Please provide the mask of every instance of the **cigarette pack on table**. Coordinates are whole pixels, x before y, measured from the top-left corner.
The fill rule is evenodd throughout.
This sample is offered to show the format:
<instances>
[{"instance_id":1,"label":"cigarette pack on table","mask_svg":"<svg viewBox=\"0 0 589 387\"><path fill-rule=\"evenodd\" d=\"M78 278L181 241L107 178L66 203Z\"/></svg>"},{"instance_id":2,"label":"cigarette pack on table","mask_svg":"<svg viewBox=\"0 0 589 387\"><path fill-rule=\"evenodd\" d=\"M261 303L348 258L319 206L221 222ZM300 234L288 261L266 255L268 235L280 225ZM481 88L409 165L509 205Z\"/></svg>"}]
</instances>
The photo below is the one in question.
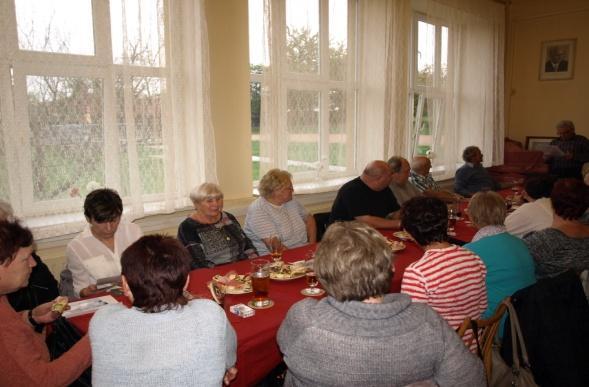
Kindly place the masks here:
<instances>
[{"instance_id":1,"label":"cigarette pack on table","mask_svg":"<svg viewBox=\"0 0 589 387\"><path fill-rule=\"evenodd\" d=\"M230 307L230 312L239 316L243 318L251 317L251 316L255 315L255 310L248 306L244 304L236 304L231 306Z\"/></svg>"}]
</instances>

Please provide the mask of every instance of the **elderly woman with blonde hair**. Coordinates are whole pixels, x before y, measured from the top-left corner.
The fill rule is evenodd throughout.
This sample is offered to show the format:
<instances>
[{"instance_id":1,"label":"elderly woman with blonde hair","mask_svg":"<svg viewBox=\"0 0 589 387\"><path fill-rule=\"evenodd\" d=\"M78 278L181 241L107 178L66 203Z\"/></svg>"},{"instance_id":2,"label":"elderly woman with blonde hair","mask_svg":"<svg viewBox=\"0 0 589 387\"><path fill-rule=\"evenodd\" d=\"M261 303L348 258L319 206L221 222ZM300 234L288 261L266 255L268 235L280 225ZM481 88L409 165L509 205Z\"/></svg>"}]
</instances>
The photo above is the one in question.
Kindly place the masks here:
<instances>
[{"instance_id":1,"label":"elderly woman with blonde hair","mask_svg":"<svg viewBox=\"0 0 589 387\"><path fill-rule=\"evenodd\" d=\"M213 183L204 183L190 191L190 197L195 209L190 216L181 223L178 230L178 239L186 246L192 257L191 268L211 267L240 260L256 257L258 253L251 241L245 234L236 218L231 214L223 211L224 196L218 185Z\"/></svg>"},{"instance_id":2,"label":"elderly woman with blonde hair","mask_svg":"<svg viewBox=\"0 0 589 387\"><path fill-rule=\"evenodd\" d=\"M313 216L307 212L301 204L293 198L292 176L289 172L278 169L271 169L261 179L258 188L260 197L249 206L245 222L245 233L253 242L260 255L268 254L273 236L279 238L283 248L292 248L316 242L316 224Z\"/></svg>"},{"instance_id":3,"label":"elderly woman with blonde hair","mask_svg":"<svg viewBox=\"0 0 589 387\"><path fill-rule=\"evenodd\" d=\"M368 225L358 222L336 222L328 228L315 255L314 269L328 296L320 300L307 298L292 306L278 331L277 340L288 368L284 386L346 385L403 386L425 381L430 382L418 385L464 386L484 386L484 376L481 361L470 353L450 326L428 305L412 302L409 296L401 293L389 294L393 264L392 252L382 235Z\"/></svg>"},{"instance_id":4,"label":"elderly woman with blonde hair","mask_svg":"<svg viewBox=\"0 0 589 387\"><path fill-rule=\"evenodd\" d=\"M489 191L476 193L470 201L468 209L469 216L474 225L479 229L472 242L463 246L480 257L487 269L485 280L488 300L487 308L483 315L484 318L489 318L502 300L519 290L536 282L534 271L534 262L524 242L519 238L507 232L504 223L506 216L506 208L504 199L497 193Z\"/></svg>"}]
</instances>

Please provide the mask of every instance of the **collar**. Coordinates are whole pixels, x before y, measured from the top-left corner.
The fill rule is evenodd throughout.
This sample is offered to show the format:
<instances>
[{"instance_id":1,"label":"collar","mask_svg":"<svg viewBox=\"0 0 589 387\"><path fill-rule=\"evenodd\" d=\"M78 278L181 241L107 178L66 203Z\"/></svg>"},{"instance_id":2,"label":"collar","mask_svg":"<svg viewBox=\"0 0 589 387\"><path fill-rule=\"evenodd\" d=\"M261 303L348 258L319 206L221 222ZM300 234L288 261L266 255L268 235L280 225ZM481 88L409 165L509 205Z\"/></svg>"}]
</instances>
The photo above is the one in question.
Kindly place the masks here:
<instances>
[{"instance_id":1,"label":"collar","mask_svg":"<svg viewBox=\"0 0 589 387\"><path fill-rule=\"evenodd\" d=\"M485 237L491 236L506 232L506 227L503 225L490 225L482 228L475 234L471 242L475 242Z\"/></svg>"}]
</instances>

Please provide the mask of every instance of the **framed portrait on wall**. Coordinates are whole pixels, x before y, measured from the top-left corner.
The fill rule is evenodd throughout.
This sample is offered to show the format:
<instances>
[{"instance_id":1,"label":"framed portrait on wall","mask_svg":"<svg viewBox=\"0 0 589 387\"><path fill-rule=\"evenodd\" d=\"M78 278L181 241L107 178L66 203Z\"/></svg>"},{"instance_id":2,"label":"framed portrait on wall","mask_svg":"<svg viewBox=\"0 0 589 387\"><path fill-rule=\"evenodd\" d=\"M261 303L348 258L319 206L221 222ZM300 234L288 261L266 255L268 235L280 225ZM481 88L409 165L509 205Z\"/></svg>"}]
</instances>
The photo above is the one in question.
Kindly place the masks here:
<instances>
[{"instance_id":1,"label":"framed portrait on wall","mask_svg":"<svg viewBox=\"0 0 589 387\"><path fill-rule=\"evenodd\" d=\"M572 79L573 75L575 56L576 39L567 39L565 40L543 41L541 47L541 53L539 79L542 80L557 80Z\"/></svg>"}]
</instances>

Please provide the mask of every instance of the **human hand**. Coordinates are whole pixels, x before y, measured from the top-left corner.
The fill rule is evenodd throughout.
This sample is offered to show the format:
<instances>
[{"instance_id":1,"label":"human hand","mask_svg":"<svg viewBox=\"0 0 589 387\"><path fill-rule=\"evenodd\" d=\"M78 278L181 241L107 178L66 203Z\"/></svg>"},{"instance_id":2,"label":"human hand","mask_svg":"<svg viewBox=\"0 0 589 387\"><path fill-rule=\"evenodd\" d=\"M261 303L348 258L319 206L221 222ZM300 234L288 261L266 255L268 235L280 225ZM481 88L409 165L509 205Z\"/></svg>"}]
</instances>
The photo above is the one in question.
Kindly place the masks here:
<instances>
[{"instance_id":1,"label":"human hand","mask_svg":"<svg viewBox=\"0 0 589 387\"><path fill-rule=\"evenodd\" d=\"M82 289L80 292L80 297L87 297L97 292L98 292L97 286L94 284L92 284L87 287Z\"/></svg>"},{"instance_id":2,"label":"human hand","mask_svg":"<svg viewBox=\"0 0 589 387\"><path fill-rule=\"evenodd\" d=\"M55 300L42 304L34 308L31 312L31 316L36 323L41 324L45 324L50 323L56 320L61 314L60 312L52 309L53 305L59 302L60 303L64 301L67 303L68 300L67 297L57 297Z\"/></svg>"},{"instance_id":3,"label":"human hand","mask_svg":"<svg viewBox=\"0 0 589 387\"><path fill-rule=\"evenodd\" d=\"M227 370L224 376L223 381L224 385L228 385L236 378L238 371L238 369L234 367L231 367L231 368Z\"/></svg>"}]
</instances>

